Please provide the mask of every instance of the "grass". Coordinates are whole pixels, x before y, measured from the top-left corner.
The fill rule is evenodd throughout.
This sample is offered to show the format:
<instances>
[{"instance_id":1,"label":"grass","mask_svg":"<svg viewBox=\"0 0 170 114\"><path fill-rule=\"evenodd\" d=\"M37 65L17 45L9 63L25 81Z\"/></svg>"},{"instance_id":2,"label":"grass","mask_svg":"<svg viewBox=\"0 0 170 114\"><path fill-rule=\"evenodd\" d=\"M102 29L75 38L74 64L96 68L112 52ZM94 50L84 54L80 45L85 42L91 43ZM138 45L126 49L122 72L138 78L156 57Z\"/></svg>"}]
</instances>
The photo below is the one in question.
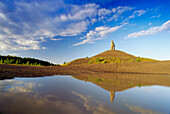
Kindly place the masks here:
<instances>
[{"instance_id":1,"label":"grass","mask_svg":"<svg viewBox=\"0 0 170 114\"><path fill-rule=\"evenodd\" d=\"M95 80L97 83L102 82L103 82L103 80L99 78L95 78Z\"/></svg>"},{"instance_id":2,"label":"grass","mask_svg":"<svg viewBox=\"0 0 170 114\"><path fill-rule=\"evenodd\" d=\"M156 60L144 58L118 58L110 57L108 58L98 57L96 58L91 58L88 62L88 64L98 64L103 63L101 64L112 63L126 63L139 62L143 62L156 61Z\"/></svg>"}]
</instances>

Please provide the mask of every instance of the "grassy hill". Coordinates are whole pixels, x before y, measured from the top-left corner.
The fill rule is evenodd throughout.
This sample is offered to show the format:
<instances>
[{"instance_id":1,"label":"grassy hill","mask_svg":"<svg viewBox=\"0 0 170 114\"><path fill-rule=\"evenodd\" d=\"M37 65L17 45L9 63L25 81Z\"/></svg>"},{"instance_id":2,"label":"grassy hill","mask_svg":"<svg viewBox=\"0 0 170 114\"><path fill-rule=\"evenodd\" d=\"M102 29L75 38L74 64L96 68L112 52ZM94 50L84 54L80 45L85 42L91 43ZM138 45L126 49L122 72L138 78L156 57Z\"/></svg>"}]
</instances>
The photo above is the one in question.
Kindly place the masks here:
<instances>
[{"instance_id":1,"label":"grassy hill","mask_svg":"<svg viewBox=\"0 0 170 114\"><path fill-rule=\"evenodd\" d=\"M158 61L156 60L147 58L137 57L133 55L131 55L122 51L116 50L108 50L104 52L89 58L83 58L77 59L66 64L64 65L71 65L86 64L98 64L103 63L101 64L112 63L124 63L139 62L143 62Z\"/></svg>"}]
</instances>

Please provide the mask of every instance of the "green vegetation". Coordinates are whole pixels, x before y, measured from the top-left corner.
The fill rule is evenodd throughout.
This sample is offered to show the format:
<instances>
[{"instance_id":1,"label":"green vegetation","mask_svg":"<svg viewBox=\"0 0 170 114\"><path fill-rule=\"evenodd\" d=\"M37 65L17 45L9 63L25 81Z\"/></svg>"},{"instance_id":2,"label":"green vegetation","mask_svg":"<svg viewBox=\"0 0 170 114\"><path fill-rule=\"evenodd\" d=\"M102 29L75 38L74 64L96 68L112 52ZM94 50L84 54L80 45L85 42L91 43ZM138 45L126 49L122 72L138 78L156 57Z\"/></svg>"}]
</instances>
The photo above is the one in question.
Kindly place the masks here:
<instances>
[{"instance_id":1,"label":"green vegetation","mask_svg":"<svg viewBox=\"0 0 170 114\"><path fill-rule=\"evenodd\" d=\"M103 80L99 78L97 78L94 80L98 83L103 82Z\"/></svg>"},{"instance_id":2,"label":"green vegetation","mask_svg":"<svg viewBox=\"0 0 170 114\"><path fill-rule=\"evenodd\" d=\"M7 55L9 56L1 56L0 54L0 63L3 64L15 64L26 65L41 66L55 66L55 65L46 61L44 61L32 58L24 58L13 56Z\"/></svg>"},{"instance_id":3,"label":"green vegetation","mask_svg":"<svg viewBox=\"0 0 170 114\"><path fill-rule=\"evenodd\" d=\"M65 62L62 64L66 64L66 60Z\"/></svg>"},{"instance_id":4,"label":"green vegetation","mask_svg":"<svg viewBox=\"0 0 170 114\"><path fill-rule=\"evenodd\" d=\"M63 66L69 65L70 63L69 61L67 64L66 60L62 65Z\"/></svg>"},{"instance_id":5,"label":"green vegetation","mask_svg":"<svg viewBox=\"0 0 170 114\"><path fill-rule=\"evenodd\" d=\"M101 57L96 57L98 58L91 58L88 62L88 64L96 64L103 63L101 64L110 63L126 63L139 62L143 62L156 61L156 60L145 58L139 58L141 57L135 58L131 58L129 57L125 58L121 58L109 57L105 58Z\"/></svg>"},{"instance_id":6,"label":"green vegetation","mask_svg":"<svg viewBox=\"0 0 170 114\"><path fill-rule=\"evenodd\" d=\"M104 61L101 62L104 63L104 64L108 62L104 60Z\"/></svg>"},{"instance_id":7,"label":"green vegetation","mask_svg":"<svg viewBox=\"0 0 170 114\"><path fill-rule=\"evenodd\" d=\"M107 61L105 61L105 59L101 57L97 57L99 58L95 58L88 61L90 62L87 63L92 64L105 63L107 63Z\"/></svg>"},{"instance_id":8,"label":"green vegetation","mask_svg":"<svg viewBox=\"0 0 170 114\"><path fill-rule=\"evenodd\" d=\"M121 51L116 50L112 51L113 50L109 50L107 51L106 51L95 56L91 57L89 57L77 59L67 63L68 64L63 64L64 66L67 65L79 65L94 64L101 64L116 63L125 63L140 62L149 62L158 61L156 60L147 58L143 58L138 56L138 57L131 55Z\"/></svg>"},{"instance_id":9,"label":"green vegetation","mask_svg":"<svg viewBox=\"0 0 170 114\"><path fill-rule=\"evenodd\" d=\"M93 63L90 59L88 63L88 64L92 64Z\"/></svg>"},{"instance_id":10,"label":"green vegetation","mask_svg":"<svg viewBox=\"0 0 170 114\"><path fill-rule=\"evenodd\" d=\"M141 62L141 58L137 58L136 61L137 62Z\"/></svg>"}]
</instances>

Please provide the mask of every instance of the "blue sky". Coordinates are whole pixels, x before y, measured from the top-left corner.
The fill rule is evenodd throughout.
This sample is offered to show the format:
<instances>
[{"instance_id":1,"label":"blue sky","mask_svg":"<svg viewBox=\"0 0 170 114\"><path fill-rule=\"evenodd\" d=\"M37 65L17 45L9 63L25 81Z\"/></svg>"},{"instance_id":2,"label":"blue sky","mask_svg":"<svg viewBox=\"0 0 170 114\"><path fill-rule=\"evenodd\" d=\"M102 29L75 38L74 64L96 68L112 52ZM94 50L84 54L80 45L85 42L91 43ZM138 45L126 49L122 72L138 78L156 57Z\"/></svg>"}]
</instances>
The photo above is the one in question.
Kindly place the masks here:
<instances>
[{"instance_id":1,"label":"blue sky","mask_svg":"<svg viewBox=\"0 0 170 114\"><path fill-rule=\"evenodd\" d=\"M170 1L168 0L106 0L108 1L100 0L31 0L0 0L0 55L14 55L24 57L32 57L60 64L65 61L68 62L75 59L88 56L89 57L107 50L109 50L111 40L114 40L117 49L137 56L151 58L161 60L170 60L170 52L169 54L170 46Z\"/></svg>"}]
</instances>

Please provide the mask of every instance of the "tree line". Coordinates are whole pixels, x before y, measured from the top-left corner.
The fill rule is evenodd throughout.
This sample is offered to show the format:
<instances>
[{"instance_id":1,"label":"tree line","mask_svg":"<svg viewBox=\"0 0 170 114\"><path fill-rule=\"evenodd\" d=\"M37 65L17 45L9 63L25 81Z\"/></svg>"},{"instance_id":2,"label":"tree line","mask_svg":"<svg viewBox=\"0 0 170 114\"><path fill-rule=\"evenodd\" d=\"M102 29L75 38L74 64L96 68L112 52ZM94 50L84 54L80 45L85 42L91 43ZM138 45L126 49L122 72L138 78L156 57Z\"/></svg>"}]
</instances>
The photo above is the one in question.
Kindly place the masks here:
<instances>
[{"instance_id":1,"label":"tree line","mask_svg":"<svg viewBox=\"0 0 170 114\"><path fill-rule=\"evenodd\" d=\"M0 55L0 63L9 64L17 64L26 65L41 66L54 66L56 65L47 61L40 60L33 58L28 58L30 57L26 58L28 57L21 58L23 57L9 56L11 55L4 56Z\"/></svg>"}]
</instances>

